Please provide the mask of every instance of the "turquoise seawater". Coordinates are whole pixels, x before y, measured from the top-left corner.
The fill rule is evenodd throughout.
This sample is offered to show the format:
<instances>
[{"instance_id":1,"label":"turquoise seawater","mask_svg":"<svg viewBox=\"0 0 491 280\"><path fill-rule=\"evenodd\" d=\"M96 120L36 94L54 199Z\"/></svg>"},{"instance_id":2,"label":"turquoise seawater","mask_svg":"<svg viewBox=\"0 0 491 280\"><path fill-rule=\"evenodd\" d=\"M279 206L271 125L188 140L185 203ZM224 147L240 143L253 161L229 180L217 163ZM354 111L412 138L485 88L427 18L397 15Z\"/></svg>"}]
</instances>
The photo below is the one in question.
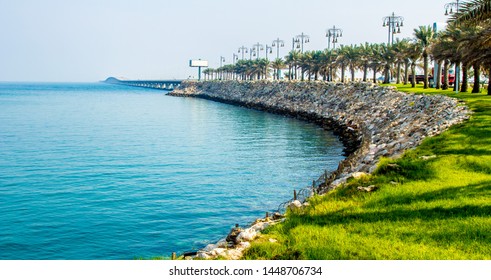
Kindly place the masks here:
<instances>
[{"instance_id":1,"label":"turquoise seawater","mask_svg":"<svg viewBox=\"0 0 491 280\"><path fill-rule=\"evenodd\" d=\"M307 186L325 170L333 170L342 158L342 144L331 133L311 124L280 116L199 99L169 97L162 91L101 84L0 83L0 259L131 259L139 257L168 256L173 252L182 252L200 248L225 236L234 224L246 225L267 211L274 211L279 204L291 198L293 189Z\"/></svg>"}]
</instances>

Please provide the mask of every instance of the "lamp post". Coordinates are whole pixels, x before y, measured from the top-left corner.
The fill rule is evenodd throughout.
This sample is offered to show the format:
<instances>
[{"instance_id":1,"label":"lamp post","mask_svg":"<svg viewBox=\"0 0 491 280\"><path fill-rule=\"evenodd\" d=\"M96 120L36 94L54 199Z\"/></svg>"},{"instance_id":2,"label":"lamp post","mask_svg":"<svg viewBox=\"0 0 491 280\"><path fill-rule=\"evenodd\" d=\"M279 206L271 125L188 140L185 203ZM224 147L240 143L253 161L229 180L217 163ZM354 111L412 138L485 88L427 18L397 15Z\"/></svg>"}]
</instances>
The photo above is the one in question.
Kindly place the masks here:
<instances>
[{"instance_id":1,"label":"lamp post","mask_svg":"<svg viewBox=\"0 0 491 280\"><path fill-rule=\"evenodd\" d=\"M338 42L338 38L341 37L342 37L343 33L342 29L336 28L334 25L333 28L327 30L326 33L326 37L328 37L328 49L330 49L331 40L333 44L333 49L337 48L336 47L336 43Z\"/></svg>"},{"instance_id":2,"label":"lamp post","mask_svg":"<svg viewBox=\"0 0 491 280\"><path fill-rule=\"evenodd\" d=\"M248 52L248 48L247 48L243 46L241 47L239 47L238 52L238 53L242 53L242 60L244 60L244 56L246 52L247 53Z\"/></svg>"},{"instance_id":3,"label":"lamp post","mask_svg":"<svg viewBox=\"0 0 491 280\"><path fill-rule=\"evenodd\" d=\"M272 47L267 45L266 43L265 52L266 58L268 61L268 53L271 54L272 54Z\"/></svg>"},{"instance_id":4,"label":"lamp post","mask_svg":"<svg viewBox=\"0 0 491 280\"><path fill-rule=\"evenodd\" d=\"M272 42L272 47L276 47L277 49L277 55L276 57L278 60L279 56L279 49L280 47L284 47L284 41L279 39L278 37L277 39Z\"/></svg>"},{"instance_id":5,"label":"lamp post","mask_svg":"<svg viewBox=\"0 0 491 280\"><path fill-rule=\"evenodd\" d=\"M301 53L305 52L304 51L304 43L309 43L309 41L310 37L302 32L301 34L296 36L295 38L296 38L294 42L297 43L297 48L301 48Z\"/></svg>"},{"instance_id":6,"label":"lamp post","mask_svg":"<svg viewBox=\"0 0 491 280\"><path fill-rule=\"evenodd\" d=\"M223 78L223 70L221 69L222 67L222 63L225 62L225 57L221 56L220 57L220 69L219 67L220 74L219 72L220 78L218 79L222 80Z\"/></svg>"},{"instance_id":7,"label":"lamp post","mask_svg":"<svg viewBox=\"0 0 491 280\"><path fill-rule=\"evenodd\" d=\"M392 15L384 17L383 20L383 27L388 27L388 45L391 45L394 41L394 34L398 34L401 33L400 28L401 27L403 27L404 18L400 16L396 16L393 12Z\"/></svg>"},{"instance_id":8,"label":"lamp post","mask_svg":"<svg viewBox=\"0 0 491 280\"><path fill-rule=\"evenodd\" d=\"M457 14L459 11L459 7L460 5L459 0L455 1L457 2L453 2L445 4L445 15L448 16L449 14L453 14L453 10L455 9Z\"/></svg>"},{"instance_id":9,"label":"lamp post","mask_svg":"<svg viewBox=\"0 0 491 280\"><path fill-rule=\"evenodd\" d=\"M250 48L249 50L250 58L249 60L252 60L252 56L256 56L256 53L254 48Z\"/></svg>"},{"instance_id":10,"label":"lamp post","mask_svg":"<svg viewBox=\"0 0 491 280\"><path fill-rule=\"evenodd\" d=\"M235 65L239 58L239 56L238 55L234 53L233 56L233 64Z\"/></svg>"},{"instance_id":11,"label":"lamp post","mask_svg":"<svg viewBox=\"0 0 491 280\"><path fill-rule=\"evenodd\" d=\"M257 54L256 60L257 59L259 59L260 55L260 51L264 50L264 46L262 44L258 43L254 45L253 44L253 48Z\"/></svg>"},{"instance_id":12,"label":"lamp post","mask_svg":"<svg viewBox=\"0 0 491 280\"><path fill-rule=\"evenodd\" d=\"M221 56L220 57L220 69L222 67L222 63L225 62L225 57Z\"/></svg>"},{"instance_id":13,"label":"lamp post","mask_svg":"<svg viewBox=\"0 0 491 280\"><path fill-rule=\"evenodd\" d=\"M454 11L453 11L455 8L457 15L459 12L459 8L460 4L459 0L456 0L456 2L452 2L445 4L445 15L447 16L454 13ZM456 63L458 64L455 64L455 92L457 93L459 92L460 84L460 63Z\"/></svg>"}]
</instances>

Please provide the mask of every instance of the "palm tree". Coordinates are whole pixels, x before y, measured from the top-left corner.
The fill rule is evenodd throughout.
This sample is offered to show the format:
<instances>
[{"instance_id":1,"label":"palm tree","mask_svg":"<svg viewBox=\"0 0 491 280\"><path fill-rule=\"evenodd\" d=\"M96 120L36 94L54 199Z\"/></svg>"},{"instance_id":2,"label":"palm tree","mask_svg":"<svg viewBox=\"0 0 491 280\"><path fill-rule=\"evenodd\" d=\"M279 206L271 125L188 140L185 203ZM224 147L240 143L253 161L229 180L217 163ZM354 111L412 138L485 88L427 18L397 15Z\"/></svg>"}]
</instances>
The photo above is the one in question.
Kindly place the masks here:
<instances>
[{"instance_id":1,"label":"palm tree","mask_svg":"<svg viewBox=\"0 0 491 280\"><path fill-rule=\"evenodd\" d=\"M451 51L452 47L451 42L443 36L438 36L437 38L430 48L430 53L433 58L438 64L438 71L434 77L442 77L442 64L444 65L443 73L444 81L442 86L441 84L441 78L436 78L436 89L448 89L448 62L450 57L452 57Z\"/></svg>"},{"instance_id":2,"label":"palm tree","mask_svg":"<svg viewBox=\"0 0 491 280\"><path fill-rule=\"evenodd\" d=\"M290 79L297 79L298 66L300 59L301 54L299 51L293 50L285 57L285 62L288 66L289 64Z\"/></svg>"},{"instance_id":3,"label":"palm tree","mask_svg":"<svg viewBox=\"0 0 491 280\"><path fill-rule=\"evenodd\" d=\"M261 58L261 59L256 60L256 62L258 70L258 79L262 79L260 78L263 77L263 79L268 79L269 74L270 62L269 60L265 58Z\"/></svg>"},{"instance_id":4,"label":"palm tree","mask_svg":"<svg viewBox=\"0 0 491 280\"><path fill-rule=\"evenodd\" d=\"M344 56L349 68L351 76L352 83L355 79L355 71L359 64L360 54L359 48L355 45L345 46L345 51Z\"/></svg>"},{"instance_id":5,"label":"palm tree","mask_svg":"<svg viewBox=\"0 0 491 280\"><path fill-rule=\"evenodd\" d=\"M481 26L478 25L467 28L468 33L460 40L461 46L460 50L462 54L464 61L470 65L472 65L474 72L474 83L472 93L480 93L480 72L482 63L489 59L489 49L486 45L485 40L483 37L484 32Z\"/></svg>"},{"instance_id":6,"label":"palm tree","mask_svg":"<svg viewBox=\"0 0 491 280\"><path fill-rule=\"evenodd\" d=\"M340 66L341 72L341 82L344 83L345 81L345 75L346 67L349 65L350 61L350 52L349 47L345 46L341 46L337 51L338 57L337 55L336 64Z\"/></svg>"},{"instance_id":7,"label":"palm tree","mask_svg":"<svg viewBox=\"0 0 491 280\"><path fill-rule=\"evenodd\" d=\"M467 36L462 37L460 41L461 47L459 50L462 54L463 63L468 63L468 65L473 65L474 71L474 83L473 92L479 92L479 78L480 66L484 64L484 70L488 71L488 75L491 74L491 60L490 56L491 40L491 0L473 0L465 3L461 8L458 13L453 16L450 22L452 24L464 28L475 28L480 29L475 33L479 35L475 37L472 33ZM491 88L491 80L488 83L488 94L491 95L489 88Z\"/></svg>"},{"instance_id":8,"label":"palm tree","mask_svg":"<svg viewBox=\"0 0 491 280\"><path fill-rule=\"evenodd\" d=\"M313 57L313 53L309 51L306 51L300 55L299 64L299 65L301 69L301 78L302 82L304 80L305 72L309 72L309 81L310 79L310 73Z\"/></svg>"},{"instance_id":9,"label":"palm tree","mask_svg":"<svg viewBox=\"0 0 491 280\"><path fill-rule=\"evenodd\" d=\"M380 56L382 64L384 68L384 82L382 83L386 84L390 83L391 66L393 65L396 59L395 54L392 48L393 45L380 44Z\"/></svg>"},{"instance_id":10,"label":"palm tree","mask_svg":"<svg viewBox=\"0 0 491 280\"><path fill-rule=\"evenodd\" d=\"M467 2L460 8L459 13L454 14L451 20L459 24L462 23L466 23L477 24L483 21L491 19L491 0L472 0L474 1Z\"/></svg>"},{"instance_id":11,"label":"palm tree","mask_svg":"<svg viewBox=\"0 0 491 280\"><path fill-rule=\"evenodd\" d=\"M428 79L429 73L428 68L429 60L428 62L429 54L429 48L431 44L434 40L435 38L435 34L434 29L430 26L419 26L419 28L418 29L414 29L414 35L416 39L416 42L421 46L424 65L424 88L427 89L428 87Z\"/></svg>"},{"instance_id":12,"label":"palm tree","mask_svg":"<svg viewBox=\"0 0 491 280\"><path fill-rule=\"evenodd\" d=\"M336 66L335 63L337 59L337 50L327 49L322 52L323 53L321 57L321 66L320 73L324 76L324 80L332 82L334 79L335 74L336 70Z\"/></svg>"},{"instance_id":13,"label":"palm tree","mask_svg":"<svg viewBox=\"0 0 491 280\"><path fill-rule=\"evenodd\" d=\"M407 59L407 53L409 46L410 48L410 43L408 39L405 39L401 40L397 39L393 46L393 50L395 53L395 57L397 65L396 82L398 84L400 83L401 73L401 68L403 63L404 65L404 74L405 72L404 79L404 84L407 84L408 80L409 59Z\"/></svg>"},{"instance_id":14,"label":"palm tree","mask_svg":"<svg viewBox=\"0 0 491 280\"><path fill-rule=\"evenodd\" d=\"M274 70L274 78L278 80L280 79L281 71L285 66L285 62L280 58L278 58L274 60L271 65Z\"/></svg>"},{"instance_id":15,"label":"palm tree","mask_svg":"<svg viewBox=\"0 0 491 280\"><path fill-rule=\"evenodd\" d=\"M377 73L381 70L382 64L383 59L381 53L381 45L379 44L373 44L371 45L370 46L370 58L369 67L371 68L373 76L373 83L377 83Z\"/></svg>"},{"instance_id":16,"label":"palm tree","mask_svg":"<svg viewBox=\"0 0 491 280\"><path fill-rule=\"evenodd\" d=\"M309 80L313 74L314 80L318 80L319 75L323 67L325 59L324 58L324 53L321 51L311 51L310 53L309 66L308 64L309 70Z\"/></svg>"},{"instance_id":17,"label":"palm tree","mask_svg":"<svg viewBox=\"0 0 491 280\"><path fill-rule=\"evenodd\" d=\"M366 43L361 45L358 49L359 57L359 62L361 69L362 67L363 75L363 82L367 82L367 76L371 55L371 46L367 41Z\"/></svg>"},{"instance_id":18,"label":"palm tree","mask_svg":"<svg viewBox=\"0 0 491 280\"><path fill-rule=\"evenodd\" d=\"M444 69L446 65L446 71L449 67L450 63L455 65L455 71L457 74L457 69L462 63L463 77L460 92L466 92L468 84L467 83L468 78L467 77L468 63L464 59L460 50L461 49L462 39L468 35L465 34L469 32L468 28L462 26L458 26L454 23L450 23L447 27L446 30L441 33L440 37L441 43L445 45L442 50L443 54L442 55L445 59L444 64L445 62ZM444 82L442 89L448 89L448 84ZM445 70L444 77L445 81L447 81L447 73ZM457 90L457 81L454 85L454 90Z\"/></svg>"},{"instance_id":19,"label":"palm tree","mask_svg":"<svg viewBox=\"0 0 491 280\"><path fill-rule=\"evenodd\" d=\"M416 86L416 66L418 61L421 57L422 51L422 47L421 45L416 43L412 43L408 49L407 56L410 61L411 75L412 75L411 84L413 88Z\"/></svg>"}]
</instances>

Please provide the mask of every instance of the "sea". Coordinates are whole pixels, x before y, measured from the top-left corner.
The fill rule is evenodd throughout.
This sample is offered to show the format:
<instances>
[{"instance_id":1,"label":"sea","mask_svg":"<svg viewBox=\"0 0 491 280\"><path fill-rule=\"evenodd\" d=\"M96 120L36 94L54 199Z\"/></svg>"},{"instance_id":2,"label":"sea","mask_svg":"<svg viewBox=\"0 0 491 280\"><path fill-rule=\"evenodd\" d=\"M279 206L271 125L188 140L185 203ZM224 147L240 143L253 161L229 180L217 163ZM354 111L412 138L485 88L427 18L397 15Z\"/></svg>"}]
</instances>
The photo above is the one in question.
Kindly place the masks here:
<instances>
[{"instance_id":1,"label":"sea","mask_svg":"<svg viewBox=\"0 0 491 280\"><path fill-rule=\"evenodd\" d=\"M169 257L172 252L181 253L199 249L226 236L234 225L246 226L266 213L276 211L278 206L292 197L294 191L308 186L326 170L334 170L343 158L343 145L332 133L312 124L282 116L201 99L168 96L166 91L97 83L5 83L0 83L0 260L124 260Z\"/></svg>"}]
</instances>

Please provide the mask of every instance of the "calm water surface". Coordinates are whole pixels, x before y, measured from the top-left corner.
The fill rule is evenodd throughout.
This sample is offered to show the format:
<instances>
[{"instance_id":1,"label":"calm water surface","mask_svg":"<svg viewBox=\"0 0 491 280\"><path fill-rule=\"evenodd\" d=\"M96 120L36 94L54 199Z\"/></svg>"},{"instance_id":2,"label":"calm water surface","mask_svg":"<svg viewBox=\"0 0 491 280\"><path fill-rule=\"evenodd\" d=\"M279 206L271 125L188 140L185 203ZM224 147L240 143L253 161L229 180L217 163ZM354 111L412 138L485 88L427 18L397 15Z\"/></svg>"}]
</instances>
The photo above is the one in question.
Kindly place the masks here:
<instances>
[{"instance_id":1,"label":"calm water surface","mask_svg":"<svg viewBox=\"0 0 491 280\"><path fill-rule=\"evenodd\" d=\"M0 259L132 259L136 257L169 256L173 251L182 252L198 248L224 237L235 223L246 225L290 198L293 189L306 186L326 169L333 170L342 158L342 145L331 133L304 122L265 113L199 99L168 97L161 91L97 84L0 84Z\"/></svg>"}]
</instances>

